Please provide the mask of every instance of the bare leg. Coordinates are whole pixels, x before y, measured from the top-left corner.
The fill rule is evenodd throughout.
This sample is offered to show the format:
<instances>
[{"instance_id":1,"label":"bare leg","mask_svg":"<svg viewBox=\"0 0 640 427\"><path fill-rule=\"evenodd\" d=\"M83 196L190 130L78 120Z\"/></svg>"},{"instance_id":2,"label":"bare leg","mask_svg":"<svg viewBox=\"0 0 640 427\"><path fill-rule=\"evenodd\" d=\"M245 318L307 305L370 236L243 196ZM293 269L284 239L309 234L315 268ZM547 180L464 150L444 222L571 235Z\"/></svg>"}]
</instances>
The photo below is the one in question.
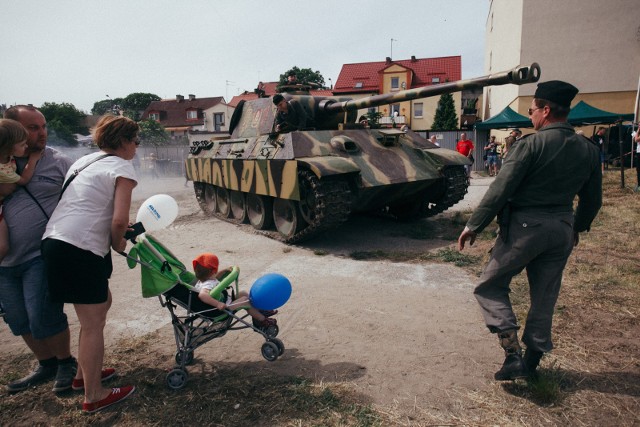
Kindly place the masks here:
<instances>
[{"instance_id":1,"label":"bare leg","mask_svg":"<svg viewBox=\"0 0 640 427\"><path fill-rule=\"evenodd\" d=\"M38 360L45 360L54 357L60 360L66 359L71 356L70 349L70 332L68 328L67 329L51 337L40 340L36 339L30 334L22 335L22 338L30 349L35 355Z\"/></svg>"},{"instance_id":2,"label":"bare leg","mask_svg":"<svg viewBox=\"0 0 640 427\"><path fill-rule=\"evenodd\" d=\"M78 363L77 373L75 377L77 379L83 379L83 372L80 363ZM108 304L107 308L107 312L110 308L112 303L112 296L110 291L109 289L107 304ZM80 348L82 345L82 326L79 335L79 340L78 347Z\"/></svg>"},{"instance_id":3,"label":"bare leg","mask_svg":"<svg viewBox=\"0 0 640 427\"><path fill-rule=\"evenodd\" d=\"M100 401L105 398L110 394L111 390L103 388L101 381L101 375L104 353L104 327L106 323L106 318L108 310L111 304L111 298L109 293L108 301L100 304L73 304L81 325L78 356L79 368L82 372L84 378L85 394L85 403Z\"/></svg>"}]
</instances>

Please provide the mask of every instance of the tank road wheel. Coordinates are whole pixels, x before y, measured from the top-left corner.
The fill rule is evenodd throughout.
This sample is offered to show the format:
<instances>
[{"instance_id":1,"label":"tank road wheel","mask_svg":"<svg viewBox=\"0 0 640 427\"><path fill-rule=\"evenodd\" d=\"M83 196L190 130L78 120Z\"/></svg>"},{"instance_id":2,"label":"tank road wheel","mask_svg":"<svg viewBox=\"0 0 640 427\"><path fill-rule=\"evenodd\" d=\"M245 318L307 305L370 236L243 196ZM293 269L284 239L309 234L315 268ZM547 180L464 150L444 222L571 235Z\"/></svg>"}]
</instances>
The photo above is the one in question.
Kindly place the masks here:
<instances>
[{"instance_id":1,"label":"tank road wheel","mask_svg":"<svg viewBox=\"0 0 640 427\"><path fill-rule=\"evenodd\" d=\"M304 222L300 213L296 202L292 200L276 198L273 204L273 215L277 231L286 239L290 238L294 235L301 229Z\"/></svg>"},{"instance_id":2,"label":"tank road wheel","mask_svg":"<svg viewBox=\"0 0 640 427\"><path fill-rule=\"evenodd\" d=\"M299 201L300 212L304 220L309 224L313 224L317 218L319 207L320 209L317 191L320 185L319 180L313 173L306 171L300 171L299 175L300 191L300 203Z\"/></svg>"},{"instance_id":3,"label":"tank road wheel","mask_svg":"<svg viewBox=\"0 0 640 427\"><path fill-rule=\"evenodd\" d=\"M215 214L217 205L216 200L216 191L214 185L203 183L197 182L193 184L197 200L201 209L206 215L211 216Z\"/></svg>"},{"instance_id":4,"label":"tank road wheel","mask_svg":"<svg viewBox=\"0 0 640 427\"><path fill-rule=\"evenodd\" d=\"M226 188L218 187L216 190L216 194L217 208L219 213L222 218L229 218L231 214L231 205L229 192Z\"/></svg>"},{"instance_id":5,"label":"tank road wheel","mask_svg":"<svg viewBox=\"0 0 640 427\"><path fill-rule=\"evenodd\" d=\"M238 191L230 191L230 206L232 215L234 219L241 223L246 223L248 218L247 211L246 200L245 193Z\"/></svg>"},{"instance_id":6,"label":"tank road wheel","mask_svg":"<svg viewBox=\"0 0 640 427\"><path fill-rule=\"evenodd\" d=\"M249 193L246 197L246 209L248 218L251 225L258 230L265 230L271 228L273 221L273 203L270 197Z\"/></svg>"}]
</instances>

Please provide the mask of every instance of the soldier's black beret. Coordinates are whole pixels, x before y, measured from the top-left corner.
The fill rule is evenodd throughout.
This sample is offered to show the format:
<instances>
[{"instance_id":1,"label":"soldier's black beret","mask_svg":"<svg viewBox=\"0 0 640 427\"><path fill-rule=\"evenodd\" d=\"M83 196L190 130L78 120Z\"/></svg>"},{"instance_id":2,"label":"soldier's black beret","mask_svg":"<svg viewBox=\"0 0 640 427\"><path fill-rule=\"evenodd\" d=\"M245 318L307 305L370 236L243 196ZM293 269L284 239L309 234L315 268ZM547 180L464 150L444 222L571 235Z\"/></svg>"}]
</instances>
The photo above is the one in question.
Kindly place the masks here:
<instances>
[{"instance_id":1,"label":"soldier's black beret","mask_svg":"<svg viewBox=\"0 0 640 427\"><path fill-rule=\"evenodd\" d=\"M281 102L284 98L281 94L275 94L273 97L272 101L274 105L276 105Z\"/></svg>"},{"instance_id":2,"label":"soldier's black beret","mask_svg":"<svg viewBox=\"0 0 640 427\"><path fill-rule=\"evenodd\" d=\"M579 91L575 86L565 82L556 80L540 83L538 84L534 97L540 99L551 101L561 106L569 107L572 101Z\"/></svg>"}]
</instances>

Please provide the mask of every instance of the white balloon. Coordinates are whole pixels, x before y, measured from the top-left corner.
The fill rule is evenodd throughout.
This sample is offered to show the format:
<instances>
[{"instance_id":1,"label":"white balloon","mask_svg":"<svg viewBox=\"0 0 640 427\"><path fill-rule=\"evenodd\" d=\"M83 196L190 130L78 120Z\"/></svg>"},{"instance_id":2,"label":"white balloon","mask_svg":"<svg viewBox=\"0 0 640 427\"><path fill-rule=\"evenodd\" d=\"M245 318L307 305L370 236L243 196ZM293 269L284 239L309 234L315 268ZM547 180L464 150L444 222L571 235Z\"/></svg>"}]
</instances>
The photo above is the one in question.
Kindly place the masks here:
<instances>
[{"instance_id":1,"label":"white balloon","mask_svg":"<svg viewBox=\"0 0 640 427\"><path fill-rule=\"evenodd\" d=\"M179 208L177 202L171 196L164 194L159 194L150 197L144 201L138 211L136 220L142 223L146 231L150 232L162 229L171 224L177 217Z\"/></svg>"}]
</instances>

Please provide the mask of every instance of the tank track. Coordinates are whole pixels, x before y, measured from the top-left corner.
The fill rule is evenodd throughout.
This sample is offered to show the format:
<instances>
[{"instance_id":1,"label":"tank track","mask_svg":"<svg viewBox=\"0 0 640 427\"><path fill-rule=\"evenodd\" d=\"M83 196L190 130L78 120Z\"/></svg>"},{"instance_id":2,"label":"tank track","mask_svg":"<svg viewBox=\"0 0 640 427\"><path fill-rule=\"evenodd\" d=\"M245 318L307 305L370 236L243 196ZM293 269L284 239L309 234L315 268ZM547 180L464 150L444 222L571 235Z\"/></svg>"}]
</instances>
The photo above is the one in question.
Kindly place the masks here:
<instances>
[{"instance_id":1,"label":"tank track","mask_svg":"<svg viewBox=\"0 0 640 427\"><path fill-rule=\"evenodd\" d=\"M299 179L307 186L308 190L313 192L315 203L313 221L294 235L287 238L274 230L261 230L251 229L256 233L288 244L299 243L325 231L337 227L348 219L351 211L351 192L347 182L341 179L318 180L310 171L299 171ZM214 216L218 219L235 224L240 224L238 220L220 216L218 212L211 212L205 200L205 184L194 185L195 194L200 207L206 215Z\"/></svg>"},{"instance_id":2,"label":"tank track","mask_svg":"<svg viewBox=\"0 0 640 427\"><path fill-rule=\"evenodd\" d=\"M351 211L351 194L347 182L341 179L318 180L314 174L308 171L299 171L299 178L301 185L306 185L309 191L313 191L315 203L314 210L315 216L312 223L290 237L286 238L275 231L257 231L258 233L267 235L272 238L282 241L288 244L298 243L308 239L330 229L336 228L347 220Z\"/></svg>"},{"instance_id":3,"label":"tank track","mask_svg":"<svg viewBox=\"0 0 640 427\"><path fill-rule=\"evenodd\" d=\"M448 167L444 169L443 174L444 174L445 186L443 197L437 201L428 203L424 213L424 217L430 217L443 212L463 199L468 190L469 182L464 166L456 166L454 167Z\"/></svg>"}]
</instances>

